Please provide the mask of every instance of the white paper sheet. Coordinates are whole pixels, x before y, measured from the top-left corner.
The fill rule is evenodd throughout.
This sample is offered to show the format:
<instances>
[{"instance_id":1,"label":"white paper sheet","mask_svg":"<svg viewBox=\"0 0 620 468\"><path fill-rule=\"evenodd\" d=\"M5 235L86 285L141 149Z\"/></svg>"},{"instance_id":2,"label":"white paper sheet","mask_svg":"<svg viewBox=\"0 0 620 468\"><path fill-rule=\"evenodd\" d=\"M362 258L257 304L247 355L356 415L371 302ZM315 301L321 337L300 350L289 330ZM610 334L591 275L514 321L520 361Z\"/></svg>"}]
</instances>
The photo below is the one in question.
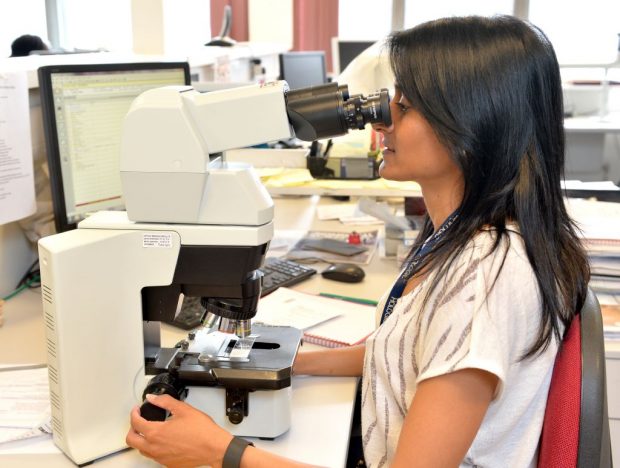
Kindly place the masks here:
<instances>
[{"instance_id":1,"label":"white paper sheet","mask_svg":"<svg viewBox=\"0 0 620 468\"><path fill-rule=\"evenodd\" d=\"M257 313L253 321L255 323L263 323L271 325L292 326L301 330L305 330L318 324L342 315L342 311L333 307L331 308L325 307L325 299L302 293L286 288L281 287L275 291L259 301Z\"/></svg>"},{"instance_id":2,"label":"white paper sheet","mask_svg":"<svg viewBox=\"0 0 620 468\"><path fill-rule=\"evenodd\" d=\"M611 181L599 181L585 182L577 180L568 180L562 183L563 188L568 190L573 189L594 191L592 190L613 191L619 191L620 188Z\"/></svg>"},{"instance_id":3,"label":"white paper sheet","mask_svg":"<svg viewBox=\"0 0 620 468\"><path fill-rule=\"evenodd\" d=\"M325 220L338 219L342 217L346 217L355 216L357 208L357 203L338 203L340 204L324 205L319 205L317 208L317 216L319 220Z\"/></svg>"},{"instance_id":4,"label":"white paper sheet","mask_svg":"<svg viewBox=\"0 0 620 468\"><path fill-rule=\"evenodd\" d=\"M36 209L33 167L32 144L31 140L29 110L27 78L25 71L14 73L0 73L0 225L21 219L34 213Z\"/></svg>"},{"instance_id":5,"label":"white paper sheet","mask_svg":"<svg viewBox=\"0 0 620 468\"><path fill-rule=\"evenodd\" d=\"M45 428L50 416L50 405L47 367L37 367L35 368L18 369L4 368L0 369L0 442L22 438L27 434L31 437L39 434Z\"/></svg>"},{"instance_id":6,"label":"white paper sheet","mask_svg":"<svg viewBox=\"0 0 620 468\"><path fill-rule=\"evenodd\" d=\"M570 215L577 223L579 227L583 232L583 236L587 239L601 239L620 240L620 204L611 202L602 202L593 200L579 199L566 199L566 206Z\"/></svg>"},{"instance_id":7,"label":"white paper sheet","mask_svg":"<svg viewBox=\"0 0 620 468\"><path fill-rule=\"evenodd\" d=\"M322 205L317 207L317 216L319 220L325 220L338 219L344 224L361 224L366 225L383 224L383 221L373 216L366 214L360 210L357 203L342 203L344 204Z\"/></svg>"},{"instance_id":8,"label":"white paper sheet","mask_svg":"<svg viewBox=\"0 0 620 468\"><path fill-rule=\"evenodd\" d=\"M371 305L365 305L344 300L308 294L282 287L259 301L258 310L253 322L262 322L274 325L288 325L304 330L304 341L330 347L347 346L362 342L375 328L375 307Z\"/></svg>"}]
</instances>

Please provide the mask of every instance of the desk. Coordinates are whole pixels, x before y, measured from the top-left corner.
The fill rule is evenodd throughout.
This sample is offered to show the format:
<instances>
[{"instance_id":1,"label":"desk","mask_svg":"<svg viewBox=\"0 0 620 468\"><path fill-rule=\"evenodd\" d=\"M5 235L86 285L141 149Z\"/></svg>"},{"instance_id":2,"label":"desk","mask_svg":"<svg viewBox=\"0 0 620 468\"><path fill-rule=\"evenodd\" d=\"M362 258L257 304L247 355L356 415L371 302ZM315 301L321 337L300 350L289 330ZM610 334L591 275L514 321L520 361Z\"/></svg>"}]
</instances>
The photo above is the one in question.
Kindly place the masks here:
<instances>
[{"instance_id":1,"label":"desk","mask_svg":"<svg viewBox=\"0 0 620 468\"><path fill-rule=\"evenodd\" d=\"M257 446L294 459L330 467L342 467L345 463L357 378L293 377L293 419L290 431L273 441L255 441ZM5 303L5 324L0 329L0 364L40 363L46 360L45 336L40 295L39 290L29 290ZM351 296L378 298L392 279L396 270L394 261L375 257L365 269L369 277L361 284L345 284L328 281L317 275L296 288L311 293L327 292ZM28 441L0 445L0 466L69 468L75 465L52 445L50 436ZM318 203L335 203L335 201L316 197L305 197L300 199L286 199L276 200L275 219L276 229L306 229L351 230L335 222L320 222L316 220L315 211ZM97 460L94 467L153 467L158 465L140 456L135 450L128 450ZM184 333L165 324L162 328L162 339L164 343L176 342ZM43 450L41 454L32 454L37 450Z\"/></svg>"},{"instance_id":2,"label":"desk","mask_svg":"<svg viewBox=\"0 0 620 468\"><path fill-rule=\"evenodd\" d=\"M391 197L422 197L421 188L417 184L409 182L405 183L397 183L386 181L382 179L370 180L366 181L360 180L344 180L316 179L299 186L274 187L266 183L267 191L273 196L307 196L318 195L322 196Z\"/></svg>"},{"instance_id":3,"label":"desk","mask_svg":"<svg viewBox=\"0 0 620 468\"><path fill-rule=\"evenodd\" d=\"M293 419L291 431L274 441L257 441L258 446L298 460L333 467L344 466L356 379L344 378L294 377L293 382ZM0 364L38 363L44 362L46 357L44 330L39 291L25 292L5 304L5 326L0 328ZM393 259L380 258L376 254L370 265L364 267L367 273L365 281L358 284L337 283L322 279L318 274L294 288L314 295L322 292L376 299L380 297L396 275L397 265ZM299 198L283 198L275 200L275 230L292 229L311 229L348 231L352 228L334 222L318 221L315 216L317 205L337 203L333 200L315 196ZM620 467L620 394L617 390L620 386L620 342L606 342L606 359L609 413L613 452L615 465ZM74 466L65 456L58 452L41 455L26 454L41 446L42 440L22 444L21 453L15 453L19 447L14 447L12 455L6 455L6 447L0 446L0 466L67 468ZM151 467L157 466L131 449L97 461L95 467ZM163 326L163 340L174 340L182 332L167 326Z\"/></svg>"}]
</instances>

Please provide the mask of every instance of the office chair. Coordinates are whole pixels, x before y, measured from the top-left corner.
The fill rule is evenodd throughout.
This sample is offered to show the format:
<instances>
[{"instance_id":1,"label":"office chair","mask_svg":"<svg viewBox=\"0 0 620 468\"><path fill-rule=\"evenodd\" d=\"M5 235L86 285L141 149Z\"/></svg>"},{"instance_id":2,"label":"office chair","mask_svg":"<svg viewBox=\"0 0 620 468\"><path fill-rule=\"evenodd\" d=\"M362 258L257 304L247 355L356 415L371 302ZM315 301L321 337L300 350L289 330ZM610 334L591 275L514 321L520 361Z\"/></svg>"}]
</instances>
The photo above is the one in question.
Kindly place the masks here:
<instances>
[{"instance_id":1,"label":"office chair","mask_svg":"<svg viewBox=\"0 0 620 468\"><path fill-rule=\"evenodd\" d=\"M603 325L599 303L592 291L588 290L586 300L579 314L575 316L562 343L555 361L544 419L539 452L538 468L567 468L571 467L586 468L612 468L607 402Z\"/></svg>"}]
</instances>

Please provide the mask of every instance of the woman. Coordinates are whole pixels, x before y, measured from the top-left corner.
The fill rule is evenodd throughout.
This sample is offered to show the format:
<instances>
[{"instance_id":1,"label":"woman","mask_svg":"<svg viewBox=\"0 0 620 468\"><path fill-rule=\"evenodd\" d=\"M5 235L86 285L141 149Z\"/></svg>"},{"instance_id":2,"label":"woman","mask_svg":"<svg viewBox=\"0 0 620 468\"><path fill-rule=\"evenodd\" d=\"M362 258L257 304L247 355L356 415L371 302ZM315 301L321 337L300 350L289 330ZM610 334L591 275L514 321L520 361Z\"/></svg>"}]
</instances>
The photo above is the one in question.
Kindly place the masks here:
<instances>
[{"instance_id":1,"label":"woman","mask_svg":"<svg viewBox=\"0 0 620 468\"><path fill-rule=\"evenodd\" d=\"M540 30L512 17L483 18L472 17L438 20L392 35L387 44L397 89L391 104L392 126L375 128L384 135L384 158L380 173L386 179L418 181L429 215L399 279L377 307L381 325L363 346L298 354L294 372L317 375L362 375L362 436L367 466L510 466L521 467L534 466L554 360L563 331L584 301L589 275L587 262L563 203L560 183L564 162L563 110L559 69L553 48ZM220 464L231 436L202 413L165 397L154 397L151 402L171 409L175 416L164 424L147 423L134 409L128 443L161 462L182 466L205 463ZM250 446L243 453L241 466L292 466L296 465ZM197 432L204 440L196 443Z\"/></svg>"}]
</instances>

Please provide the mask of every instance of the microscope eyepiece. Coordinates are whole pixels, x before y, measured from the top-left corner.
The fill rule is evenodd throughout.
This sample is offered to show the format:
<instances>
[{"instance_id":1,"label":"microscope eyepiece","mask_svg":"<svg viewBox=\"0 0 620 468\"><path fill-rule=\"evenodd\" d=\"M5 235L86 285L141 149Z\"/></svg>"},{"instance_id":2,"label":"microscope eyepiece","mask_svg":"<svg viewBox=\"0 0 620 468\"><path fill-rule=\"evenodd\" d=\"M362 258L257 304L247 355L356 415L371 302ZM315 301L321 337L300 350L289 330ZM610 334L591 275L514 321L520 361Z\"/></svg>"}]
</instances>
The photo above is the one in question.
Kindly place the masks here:
<instances>
[{"instance_id":1,"label":"microscope eyepiece","mask_svg":"<svg viewBox=\"0 0 620 468\"><path fill-rule=\"evenodd\" d=\"M366 97L361 94L350 96L347 86L333 82L324 85L288 91L286 95L287 113L296 135L300 140L311 141L346 134L349 129L363 129L366 124L381 123L387 126L391 125L391 118L389 106L390 97L386 88Z\"/></svg>"}]
</instances>

